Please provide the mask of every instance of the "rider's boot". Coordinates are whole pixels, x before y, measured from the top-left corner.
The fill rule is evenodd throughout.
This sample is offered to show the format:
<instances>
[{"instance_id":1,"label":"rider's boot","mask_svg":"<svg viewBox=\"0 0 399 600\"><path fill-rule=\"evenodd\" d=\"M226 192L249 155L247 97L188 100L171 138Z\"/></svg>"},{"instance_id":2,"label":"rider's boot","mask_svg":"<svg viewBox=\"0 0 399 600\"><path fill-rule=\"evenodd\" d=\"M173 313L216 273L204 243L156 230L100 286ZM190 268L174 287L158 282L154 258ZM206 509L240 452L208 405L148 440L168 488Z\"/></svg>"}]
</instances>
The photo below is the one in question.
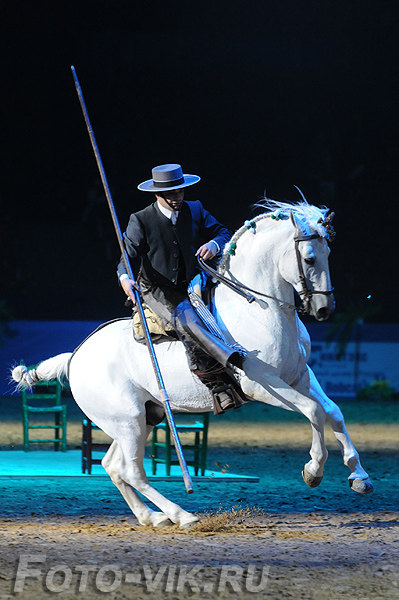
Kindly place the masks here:
<instances>
[{"instance_id":1,"label":"rider's boot","mask_svg":"<svg viewBox=\"0 0 399 600\"><path fill-rule=\"evenodd\" d=\"M174 326L180 340L184 343L188 356L190 368L211 391L214 399L214 414L220 414L231 408L239 408L247 399L233 376L234 367L242 368L245 352L244 348L231 346L211 333L205 326L187 299L180 303L174 313ZM226 368L231 374L226 373Z\"/></svg>"},{"instance_id":2,"label":"rider's boot","mask_svg":"<svg viewBox=\"0 0 399 600\"><path fill-rule=\"evenodd\" d=\"M186 299L178 305L173 314L175 330L183 343L190 345L194 343L200 347L205 353L213 358L224 367L237 367L241 369L246 353L242 347L237 346L231 346L210 332L199 317L188 299Z\"/></svg>"},{"instance_id":3,"label":"rider's boot","mask_svg":"<svg viewBox=\"0 0 399 600\"><path fill-rule=\"evenodd\" d=\"M202 350L197 347L194 351L186 347L190 365L192 371L208 388L212 392L214 403L214 414L221 414L230 409L234 408L238 408L248 400L235 380L233 375L229 375L224 368L211 357L205 354Z\"/></svg>"}]
</instances>

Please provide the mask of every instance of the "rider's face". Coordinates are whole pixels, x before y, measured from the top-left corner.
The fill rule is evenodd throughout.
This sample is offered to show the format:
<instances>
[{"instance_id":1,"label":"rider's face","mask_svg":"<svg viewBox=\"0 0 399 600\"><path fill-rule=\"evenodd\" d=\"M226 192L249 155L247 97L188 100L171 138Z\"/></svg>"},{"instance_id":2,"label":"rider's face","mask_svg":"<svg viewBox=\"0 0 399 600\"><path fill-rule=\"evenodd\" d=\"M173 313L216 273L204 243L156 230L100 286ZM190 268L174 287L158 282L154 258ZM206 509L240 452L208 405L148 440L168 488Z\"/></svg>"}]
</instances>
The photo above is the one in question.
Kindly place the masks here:
<instances>
[{"instance_id":1,"label":"rider's face","mask_svg":"<svg viewBox=\"0 0 399 600\"><path fill-rule=\"evenodd\" d=\"M176 211L180 209L184 199L184 189L175 190L167 191L155 195L158 201L164 208L171 209Z\"/></svg>"}]
</instances>

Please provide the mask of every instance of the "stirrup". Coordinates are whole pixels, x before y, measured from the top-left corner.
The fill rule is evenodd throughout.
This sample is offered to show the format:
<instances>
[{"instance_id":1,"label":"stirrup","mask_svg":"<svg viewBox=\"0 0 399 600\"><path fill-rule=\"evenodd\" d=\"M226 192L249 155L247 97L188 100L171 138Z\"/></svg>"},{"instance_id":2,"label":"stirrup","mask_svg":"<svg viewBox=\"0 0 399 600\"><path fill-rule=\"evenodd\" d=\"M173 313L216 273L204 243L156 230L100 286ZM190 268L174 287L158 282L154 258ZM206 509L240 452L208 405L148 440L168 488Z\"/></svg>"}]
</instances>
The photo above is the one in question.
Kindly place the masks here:
<instances>
[{"instance_id":1,"label":"stirrup","mask_svg":"<svg viewBox=\"0 0 399 600\"><path fill-rule=\"evenodd\" d=\"M238 396L236 392L231 384L224 384L212 390L214 405L214 415L224 414L226 410L229 410L234 408L238 408L243 404L242 400Z\"/></svg>"}]
</instances>

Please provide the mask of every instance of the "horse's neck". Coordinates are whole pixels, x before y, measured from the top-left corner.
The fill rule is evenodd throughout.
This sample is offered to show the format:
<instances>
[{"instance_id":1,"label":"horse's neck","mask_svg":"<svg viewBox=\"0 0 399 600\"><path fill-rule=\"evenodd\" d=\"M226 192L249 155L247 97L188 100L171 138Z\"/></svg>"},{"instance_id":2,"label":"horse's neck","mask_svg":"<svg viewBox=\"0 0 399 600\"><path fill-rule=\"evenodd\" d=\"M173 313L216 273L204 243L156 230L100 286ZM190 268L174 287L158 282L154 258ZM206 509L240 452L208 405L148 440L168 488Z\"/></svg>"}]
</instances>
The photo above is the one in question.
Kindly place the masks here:
<instances>
[{"instance_id":1,"label":"horse's neck","mask_svg":"<svg viewBox=\"0 0 399 600\"><path fill-rule=\"evenodd\" d=\"M249 238L249 233L237 243L237 252L225 264L223 270L225 276L254 290L255 302L249 303L240 295L221 284L217 288L215 294L215 307L218 314L218 319L225 332L229 332L232 337L238 340L248 325L251 329L251 336L255 338L259 337L258 344L262 344L261 339L267 329L269 333L276 328L281 332L290 322L295 323L295 315L292 309L282 309L281 301L292 305L294 301L292 286L282 279L277 267L279 254L283 249L281 245L281 236L268 231L266 236L257 233Z\"/></svg>"},{"instance_id":2,"label":"horse's neck","mask_svg":"<svg viewBox=\"0 0 399 600\"><path fill-rule=\"evenodd\" d=\"M263 294L278 298L288 303L292 295L292 286L288 284L283 280L274 263L270 260L269 262L256 269L250 268L252 265L241 264L239 267L234 264L225 272L225 276L235 282L243 284L261 295Z\"/></svg>"},{"instance_id":3,"label":"horse's neck","mask_svg":"<svg viewBox=\"0 0 399 600\"><path fill-rule=\"evenodd\" d=\"M236 282L241 283L254 290L280 299L290 303L293 299L293 290L291 285L284 281L277 267L279 258L284 249L285 237L281 235L281 230L269 226L266 233L261 231L255 235L248 232L242 235L236 255L230 257L223 270L226 277Z\"/></svg>"}]
</instances>

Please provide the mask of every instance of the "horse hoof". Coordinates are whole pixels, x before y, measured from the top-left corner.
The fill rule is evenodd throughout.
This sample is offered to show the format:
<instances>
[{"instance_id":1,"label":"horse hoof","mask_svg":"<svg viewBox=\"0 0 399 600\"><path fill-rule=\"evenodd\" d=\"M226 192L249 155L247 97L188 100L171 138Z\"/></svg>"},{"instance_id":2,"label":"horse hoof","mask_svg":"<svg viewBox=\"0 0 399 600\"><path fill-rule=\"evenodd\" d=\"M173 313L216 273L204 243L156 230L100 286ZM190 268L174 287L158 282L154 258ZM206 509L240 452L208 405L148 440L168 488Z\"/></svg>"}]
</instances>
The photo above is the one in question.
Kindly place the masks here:
<instances>
[{"instance_id":1,"label":"horse hoof","mask_svg":"<svg viewBox=\"0 0 399 600\"><path fill-rule=\"evenodd\" d=\"M185 529L189 529L193 527L199 520L198 517L193 517L193 519L189 521L185 522L180 522L180 528Z\"/></svg>"},{"instance_id":2,"label":"horse hoof","mask_svg":"<svg viewBox=\"0 0 399 600\"><path fill-rule=\"evenodd\" d=\"M308 472L305 466L302 472L302 476L304 481L309 487L314 488L320 485L321 482L323 478L323 476L315 476Z\"/></svg>"},{"instance_id":3,"label":"horse hoof","mask_svg":"<svg viewBox=\"0 0 399 600\"><path fill-rule=\"evenodd\" d=\"M369 478L363 479L357 478L353 478L355 479L349 479L349 485L352 490L362 494L369 494L373 492L373 485Z\"/></svg>"},{"instance_id":4,"label":"horse hoof","mask_svg":"<svg viewBox=\"0 0 399 600\"><path fill-rule=\"evenodd\" d=\"M167 527L173 526L173 522L165 515L161 513L159 515L153 516L152 520L152 524L153 526L158 528Z\"/></svg>"},{"instance_id":5,"label":"horse hoof","mask_svg":"<svg viewBox=\"0 0 399 600\"><path fill-rule=\"evenodd\" d=\"M197 522L193 522L189 523L181 524L180 527L182 529L188 530L192 528Z\"/></svg>"}]
</instances>

